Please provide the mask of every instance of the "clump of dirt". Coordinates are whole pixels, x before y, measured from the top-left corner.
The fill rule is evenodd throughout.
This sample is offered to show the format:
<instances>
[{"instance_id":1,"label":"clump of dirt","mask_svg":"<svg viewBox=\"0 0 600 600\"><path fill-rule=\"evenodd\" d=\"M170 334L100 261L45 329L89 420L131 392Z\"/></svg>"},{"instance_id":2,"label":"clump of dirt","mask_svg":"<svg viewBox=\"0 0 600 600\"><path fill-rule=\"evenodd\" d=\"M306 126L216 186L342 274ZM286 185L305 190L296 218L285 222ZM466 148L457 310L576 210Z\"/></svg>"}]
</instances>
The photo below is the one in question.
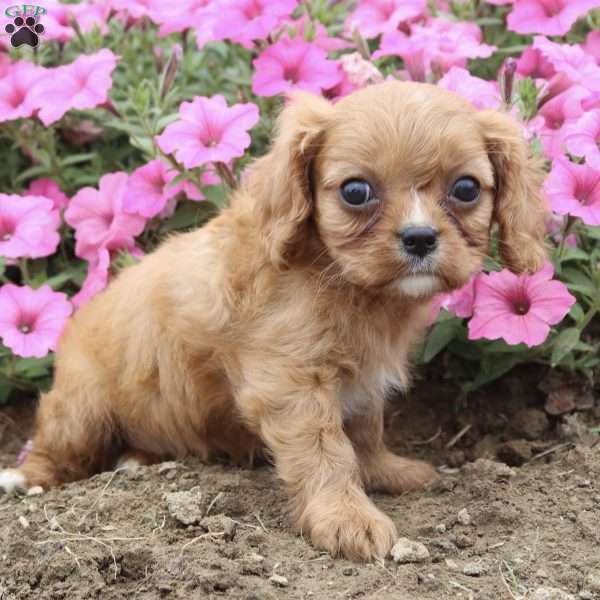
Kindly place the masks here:
<instances>
[{"instance_id":1,"label":"clump of dirt","mask_svg":"<svg viewBox=\"0 0 600 600\"><path fill-rule=\"evenodd\" d=\"M374 495L374 501L396 522L403 543L414 555L398 548L398 563L391 558L369 564L356 564L318 552L291 529L283 487L269 466L245 471L225 464L203 465L194 459L102 474L34 496L15 498L0 495L0 599L7 600L155 598L318 599L375 598L379 599L506 598L600 598L600 449L594 429L600 421L600 411L592 406L566 417L544 413L545 394L538 389L539 373L526 368L481 392L464 404L458 391L441 382L418 383L410 397L391 400L387 432L389 445L401 454L421 457L436 463L442 476L430 489L397 497ZM31 427L31 403L20 403L0 411L0 466L12 465Z\"/></svg>"}]
</instances>

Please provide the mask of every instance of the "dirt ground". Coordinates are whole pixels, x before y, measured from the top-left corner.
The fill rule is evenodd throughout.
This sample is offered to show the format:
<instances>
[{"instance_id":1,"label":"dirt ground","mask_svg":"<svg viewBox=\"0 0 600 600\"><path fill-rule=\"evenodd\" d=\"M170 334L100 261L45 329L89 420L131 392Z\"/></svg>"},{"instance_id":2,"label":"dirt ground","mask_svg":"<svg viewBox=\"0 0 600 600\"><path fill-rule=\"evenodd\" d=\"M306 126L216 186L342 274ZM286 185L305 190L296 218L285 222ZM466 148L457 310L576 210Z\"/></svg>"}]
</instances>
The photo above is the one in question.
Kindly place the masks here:
<instances>
[{"instance_id":1,"label":"dirt ground","mask_svg":"<svg viewBox=\"0 0 600 600\"><path fill-rule=\"evenodd\" d=\"M401 536L425 545L429 555L401 565L390 559L370 564L356 564L319 553L293 531L287 516L285 493L269 465L247 471L224 465L205 466L194 460L103 474L39 495L21 498L0 496L0 600L33 599L188 599L233 598L242 600L301 599L360 599L527 598L537 599L600 598L600 445L594 429L600 424L600 398L589 395L581 410L550 417L544 410L545 394L538 389L539 373L530 370L518 372L459 403L457 391L442 382L418 382L410 396L391 400L387 438L397 453L429 459L440 469L441 479L430 489L397 497L374 495L375 503L393 518ZM33 404L21 402L0 410L0 466L12 465L30 430Z\"/></svg>"}]
</instances>

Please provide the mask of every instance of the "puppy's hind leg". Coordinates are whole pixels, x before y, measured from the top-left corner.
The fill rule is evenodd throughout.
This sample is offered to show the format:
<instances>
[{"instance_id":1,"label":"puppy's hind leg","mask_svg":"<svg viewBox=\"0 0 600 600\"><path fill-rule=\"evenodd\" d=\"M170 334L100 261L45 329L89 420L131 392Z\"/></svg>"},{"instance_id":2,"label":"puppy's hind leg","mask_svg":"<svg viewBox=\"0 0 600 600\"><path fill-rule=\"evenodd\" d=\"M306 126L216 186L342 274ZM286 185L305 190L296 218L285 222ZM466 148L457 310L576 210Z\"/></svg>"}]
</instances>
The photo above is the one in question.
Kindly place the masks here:
<instances>
[{"instance_id":1,"label":"puppy's hind leg","mask_svg":"<svg viewBox=\"0 0 600 600\"><path fill-rule=\"evenodd\" d=\"M17 490L26 491L33 487L40 486L45 489L67 482L76 480L90 475L94 472L108 466L118 446L118 440L115 435L115 427L109 412L109 404L98 386L91 385L89 380L79 385L56 385L50 393L42 395L36 419L36 426L32 447L21 466L16 469L7 469L0 472L0 491L11 492Z\"/></svg>"}]
</instances>

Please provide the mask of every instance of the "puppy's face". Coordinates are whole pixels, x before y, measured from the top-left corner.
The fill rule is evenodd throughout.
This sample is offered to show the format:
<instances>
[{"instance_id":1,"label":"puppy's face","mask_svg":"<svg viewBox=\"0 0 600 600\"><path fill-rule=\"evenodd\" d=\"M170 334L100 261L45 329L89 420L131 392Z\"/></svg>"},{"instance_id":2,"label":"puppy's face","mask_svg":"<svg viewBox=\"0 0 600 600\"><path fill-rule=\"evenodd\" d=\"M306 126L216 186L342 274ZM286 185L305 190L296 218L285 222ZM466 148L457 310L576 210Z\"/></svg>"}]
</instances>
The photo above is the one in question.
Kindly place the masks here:
<instances>
[{"instance_id":1,"label":"puppy's face","mask_svg":"<svg viewBox=\"0 0 600 600\"><path fill-rule=\"evenodd\" d=\"M287 182L288 207L297 207L278 221L276 207L270 211L272 234L288 240L283 249L301 245L307 235L317 235L346 280L363 287L395 289L406 296L426 296L460 287L480 268L488 249L493 221L500 225L502 254L508 266L516 271L535 270L544 260L543 238L545 229L542 204L537 194L542 175L530 159L517 127L507 116L490 111L478 112L459 96L430 85L394 82L368 87L332 105L319 98L301 95L283 112L279 134L271 155L271 175L277 182L277 163L287 166L282 176ZM316 227L302 229L311 218ZM297 225L290 240L290 223Z\"/></svg>"}]
</instances>

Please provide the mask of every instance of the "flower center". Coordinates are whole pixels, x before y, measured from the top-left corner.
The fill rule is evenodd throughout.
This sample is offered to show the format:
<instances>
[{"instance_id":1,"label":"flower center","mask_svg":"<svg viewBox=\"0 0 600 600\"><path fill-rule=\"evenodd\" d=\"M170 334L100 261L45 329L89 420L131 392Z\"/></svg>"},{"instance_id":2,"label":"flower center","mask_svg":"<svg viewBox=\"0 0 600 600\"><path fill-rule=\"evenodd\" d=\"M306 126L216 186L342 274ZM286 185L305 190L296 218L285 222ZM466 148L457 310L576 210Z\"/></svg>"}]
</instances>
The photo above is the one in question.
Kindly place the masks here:
<instances>
[{"instance_id":1,"label":"flower center","mask_svg":"<svg viewBox=\"0 0 600 600\"><path fill-rule=\"evenodd\" d=\"M28 324L21 324L19 327L19 329L22 333L27 334L31 332L31 326Z\"/></svg>"},{"instance_id":2,"label":"flower center","mask_svg":"<svg viewBox=\"0 0 600 600\"><path fill-rule=\"evenodd\" d=\"M551 17L555 16L561 12L562 8L560 0L546 0L542 2L543 10L547 17Z\"/></svg>"},{"instance_id":3,"label":"flower center","mask_svg":"<svg viewBox=\"0 0 600 600\"><path fill-rule=\"evenodd\" d=\"M12 237L14 233L15 229L14 224L10 222L4 221L0 217L0 241L9 241Z\"/></svg>"},{"instance_id":4,"label":"flower center","mask_svg":"<svg viewBox=\"0 0 600 600\"><path fill-rule=\"evenodd\" d=\"M578 186L575 191L575 197L582 206L586 206L591 200L591 195L589 191L590 190L582 189Z\"/></svg>"},{"instance_id":5,"label":"flower center","mask_svg":"<svg viewBox=\"0 0 600 600\"><path fill-rule=\"evenodd\" d=\"M262 14L263 10L259 3L254 0L252 0L247 4L242 7L242 11L244 15L248 20L252 20Z\"/></svg>"},{"instance_id":6,"label":"flower center","mask_svg":"<svg viewBox=\"0 0 600 600\"><path fill-rule=\"evenodd\" d=\"M299 76L297 71L296 68L292 67L286 67L283 76L285 80L293 84L296 84L299 80Z\"/></svg>"},{"instance_id":7,"label":"flower center","mask_svg":"<svg viewBox=\"0 0 600 600\"><path fill-rule=\"evenodd\" d=\"M523 315L527 314L530 308L530 302L526 299L520 299L513 302L513 306L515 313L519 315Z\"/></svg>"}]
</instances>

